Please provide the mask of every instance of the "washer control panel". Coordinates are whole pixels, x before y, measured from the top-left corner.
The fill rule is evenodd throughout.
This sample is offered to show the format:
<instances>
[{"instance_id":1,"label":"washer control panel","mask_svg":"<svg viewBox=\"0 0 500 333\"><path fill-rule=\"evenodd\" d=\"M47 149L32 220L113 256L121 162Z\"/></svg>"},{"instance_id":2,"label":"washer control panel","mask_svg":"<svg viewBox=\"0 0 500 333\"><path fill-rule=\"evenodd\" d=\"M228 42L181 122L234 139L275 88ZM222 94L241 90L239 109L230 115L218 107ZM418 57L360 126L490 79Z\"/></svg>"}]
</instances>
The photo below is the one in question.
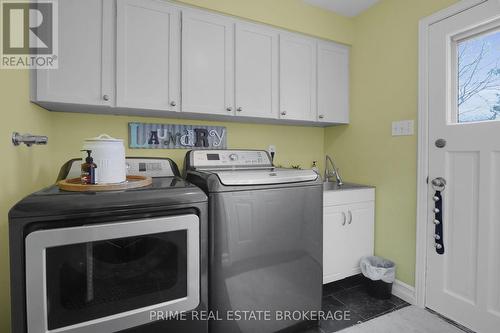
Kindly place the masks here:
<instances>
[{"instance_id":1,"label":"washer control panel","mask_svg":"<svg viewBox=\"0 0 500 333\"><path fill-rule=\"evenodd\" d=\"M189 153L190 155L188 161L188 168L193 169L236 169L241 168L245 169L252 168L268 168L272 167L271 159L267 151L263 150L194 150Z\"/></svg>"}]
</instances>

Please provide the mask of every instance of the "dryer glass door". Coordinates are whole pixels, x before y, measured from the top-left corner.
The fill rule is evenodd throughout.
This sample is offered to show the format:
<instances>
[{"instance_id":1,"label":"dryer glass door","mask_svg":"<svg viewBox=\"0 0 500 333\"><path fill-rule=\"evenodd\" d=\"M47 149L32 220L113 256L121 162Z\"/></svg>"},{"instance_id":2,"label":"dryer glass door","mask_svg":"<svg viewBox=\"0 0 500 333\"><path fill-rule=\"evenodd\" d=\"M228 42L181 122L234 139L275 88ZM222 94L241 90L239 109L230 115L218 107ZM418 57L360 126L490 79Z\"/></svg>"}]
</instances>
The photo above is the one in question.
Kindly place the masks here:
<instances>
[{"instance_id":1,"label":"dryer glass door","mask_svg":"<svg viewBox=\"0 0 500 333\"><path fill-rule=\"evenodd\" d=\"M152 311L186 311L196 307L199 299L199 257L198 218L195 214L147 220L38 231L29 234L26 243L28 332L41 332L57 330L70 332L76 330L110 332L148 322ZM37 278L45 283L35 283ZM37 258L42 264L37 265Z\"/></svg>"}]
</instances>

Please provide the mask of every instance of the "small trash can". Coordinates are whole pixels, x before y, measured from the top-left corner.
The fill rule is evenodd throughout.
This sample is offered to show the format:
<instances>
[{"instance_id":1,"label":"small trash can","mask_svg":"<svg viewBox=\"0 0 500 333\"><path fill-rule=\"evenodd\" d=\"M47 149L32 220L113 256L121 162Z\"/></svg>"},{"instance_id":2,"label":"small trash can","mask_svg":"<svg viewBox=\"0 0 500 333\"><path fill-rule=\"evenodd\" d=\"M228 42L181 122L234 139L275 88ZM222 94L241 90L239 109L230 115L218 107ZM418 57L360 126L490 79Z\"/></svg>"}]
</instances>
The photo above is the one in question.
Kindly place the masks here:
<instances>
[{"instance_id":1,"label":"small trash can","mask_svg":"<svg viewBox=\"0 0 500 333\"><path fill-rule=\"evenodd\" d=\"M379 299L387 299L391 297L392 293L392 286L395 279L395 269L396 271L395 263L389 260L375 256L366 256L361 259L360 264L361 273L366 277L367 292L372 296Z\"/></svg>"}]
</instances>

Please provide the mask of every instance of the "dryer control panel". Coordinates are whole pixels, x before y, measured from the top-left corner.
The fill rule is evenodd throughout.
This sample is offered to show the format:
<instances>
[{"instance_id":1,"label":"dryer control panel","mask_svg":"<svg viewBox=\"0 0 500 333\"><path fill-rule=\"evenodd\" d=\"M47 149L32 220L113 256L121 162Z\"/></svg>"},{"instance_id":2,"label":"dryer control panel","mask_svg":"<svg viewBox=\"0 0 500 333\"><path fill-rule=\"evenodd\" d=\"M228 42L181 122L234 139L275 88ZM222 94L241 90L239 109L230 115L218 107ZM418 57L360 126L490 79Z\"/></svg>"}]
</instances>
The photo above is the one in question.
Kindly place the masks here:
<instances>
[{"instance_id":1,"label":"dryer control panel","mask_svg":"<svg viewBox=\"0 0 500 333\"><path fill-rule=\"evenodd\" d=\"M186 160L188 169L202 169L206 170L213 169L251 169L272 168L273 166L268 152L264 150L194 150L189 152L189 158Z\"/></svg>"},{"instance_id":2,"label":"dryer control panel","mask_svg":"<svg viewBox=\"0 0 500 333\"><path fill-rule=\"evenodd\" d=\"M127 175L141 175L154 178L159 177L165 177L180 176L177 166L173 161L167 158L155 158L127 157L125 166ZM73 159L64 164L61 169L57 181L64 179L80 177L82 160L80 159Z\"/></svg>"}]
</instances>

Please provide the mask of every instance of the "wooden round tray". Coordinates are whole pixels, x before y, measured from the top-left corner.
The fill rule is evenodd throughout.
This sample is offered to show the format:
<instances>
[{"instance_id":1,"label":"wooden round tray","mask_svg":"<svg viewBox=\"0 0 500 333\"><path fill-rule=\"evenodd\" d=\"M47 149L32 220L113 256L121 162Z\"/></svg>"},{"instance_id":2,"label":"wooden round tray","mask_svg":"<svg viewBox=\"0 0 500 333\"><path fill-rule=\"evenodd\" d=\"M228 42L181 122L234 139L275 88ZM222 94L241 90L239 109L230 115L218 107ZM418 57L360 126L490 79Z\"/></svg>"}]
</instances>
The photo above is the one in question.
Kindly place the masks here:
<instances>
[{"instance_id":1,"label":"wooden round tray","mask_svg":"<svg viewBox=\"0 0 500 333\"><path fill-rule=\"evenodd\" d=\"M126 181L122 183L110 184L105 184L85 185L81 184L80 178L75 178L62 180L57 183L58 187L62 190L66 191L81 192L95 192L110 191L123 190L144 187L152 184L152 178L143 176L132 176L128 175Z\"/></svg>"}]
</instances>

